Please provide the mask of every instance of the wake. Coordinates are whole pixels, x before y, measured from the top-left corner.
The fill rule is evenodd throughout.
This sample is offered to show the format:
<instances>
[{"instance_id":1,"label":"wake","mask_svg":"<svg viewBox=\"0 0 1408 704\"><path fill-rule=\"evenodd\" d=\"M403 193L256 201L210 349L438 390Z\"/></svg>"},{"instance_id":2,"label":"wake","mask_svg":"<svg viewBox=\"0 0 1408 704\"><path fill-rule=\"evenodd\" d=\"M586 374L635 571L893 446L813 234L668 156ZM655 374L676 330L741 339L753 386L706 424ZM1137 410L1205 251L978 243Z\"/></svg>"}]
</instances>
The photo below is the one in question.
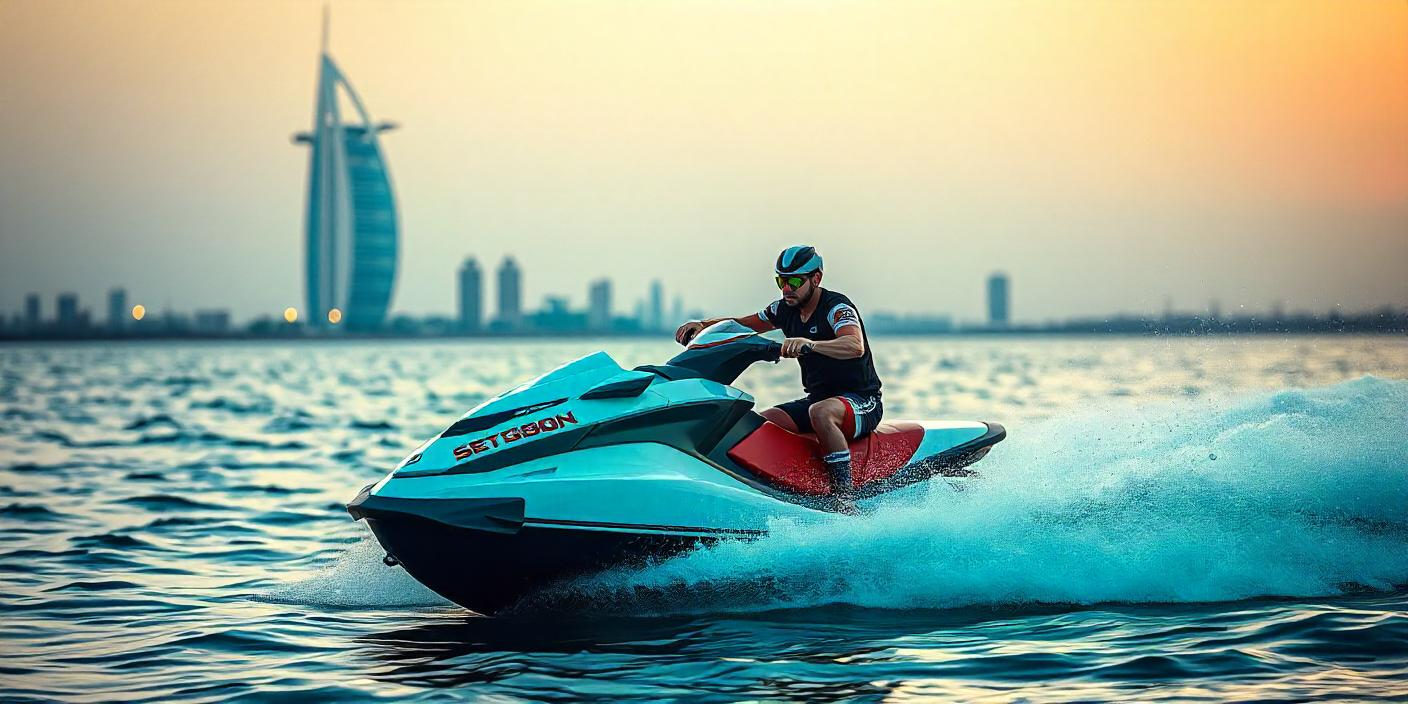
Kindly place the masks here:
<instances>
[{"instance_id":1,"label":"wake","mask_svg":"<svg viewBox=\"0 0 1408 704\"><path fill-rule=\"evenodd\" d=\"M1395 588L1408 582L1408 382L1367 377L1328 387L1150 407L1132 407L1009 429L1012 435L977 466L984 477L960 494L939 482L900 493L874 515L808 524L778 521L762 541L724 543L642 570L620 570L577 582L545 600L584 600L608 610L774 609L840 603L879 608L947 608L986 604L1225 601L1265 596L1306 597Z\"/></svg>"}]
</instances>

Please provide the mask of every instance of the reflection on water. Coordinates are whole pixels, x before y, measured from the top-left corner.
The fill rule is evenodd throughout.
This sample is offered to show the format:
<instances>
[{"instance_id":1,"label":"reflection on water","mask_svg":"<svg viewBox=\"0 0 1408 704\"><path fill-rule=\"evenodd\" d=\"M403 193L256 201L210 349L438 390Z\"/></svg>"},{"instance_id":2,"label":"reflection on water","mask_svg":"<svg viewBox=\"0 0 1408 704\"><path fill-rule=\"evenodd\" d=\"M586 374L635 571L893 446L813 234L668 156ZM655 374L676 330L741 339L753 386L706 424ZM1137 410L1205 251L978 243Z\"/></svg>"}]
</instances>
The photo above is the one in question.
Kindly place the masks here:
<instances>
[{"instance_id":1,"label":"reflection on water","mask_svg":"<svg viewBox=\"0 0 1408 704\"><path fill-rule=\"evenodd\" d=\"M1012 436L984 462L984 486L963 495L917 491L881 518L808 533L781 525L769 539L573 585L591 597L592 609L569 618L528 613L497 621L470 617L379 562L380 552L341 504L423 440L482 399L576 356L604 347L626 366L663 360L673 349L667 342L82 345L0 347L0 633L3 698L178 700L268 695L315 700L435 697L451 692L476 697L657 699L1022 698L1049 700L1379 697L1405 691L1408 626L1402 587L1408 580L1408 449L1399 430L1408 423L1408 344L1400 338L1298 338L955 338L875 340L889 417L977 417L1005 423ZM797 373L790 363L755 367L739 383L765 405L799 396Z\"/></svg>"}]
</instances>

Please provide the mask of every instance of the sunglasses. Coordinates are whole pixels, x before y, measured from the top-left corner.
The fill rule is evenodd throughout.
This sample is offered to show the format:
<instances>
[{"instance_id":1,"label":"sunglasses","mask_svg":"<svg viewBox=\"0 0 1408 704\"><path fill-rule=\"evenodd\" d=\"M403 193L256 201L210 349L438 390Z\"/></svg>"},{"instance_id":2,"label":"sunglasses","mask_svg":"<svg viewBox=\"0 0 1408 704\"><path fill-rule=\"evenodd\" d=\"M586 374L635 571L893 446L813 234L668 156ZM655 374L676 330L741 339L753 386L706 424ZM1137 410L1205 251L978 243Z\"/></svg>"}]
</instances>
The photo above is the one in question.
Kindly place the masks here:
<instances>
[{"instance_id":1,"label":"sunglasses","mask_svg":"<svg viewBox=\"0 0 1408 704\"><path fill-rule=\"evenodd\" d=\"M810 277L806 276L776 276L775 280L779 289L789 287L793 290L799 289L804 283L808 281Z\"/></svg>"}]
</instances>

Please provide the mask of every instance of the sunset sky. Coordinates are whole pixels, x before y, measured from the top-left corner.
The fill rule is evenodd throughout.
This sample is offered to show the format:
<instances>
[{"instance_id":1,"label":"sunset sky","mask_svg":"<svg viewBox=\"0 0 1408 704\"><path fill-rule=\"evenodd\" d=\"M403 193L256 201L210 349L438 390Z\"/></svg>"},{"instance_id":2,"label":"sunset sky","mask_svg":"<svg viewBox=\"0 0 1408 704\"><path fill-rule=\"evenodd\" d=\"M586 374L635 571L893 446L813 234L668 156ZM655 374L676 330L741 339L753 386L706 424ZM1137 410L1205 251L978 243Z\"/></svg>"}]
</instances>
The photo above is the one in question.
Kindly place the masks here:
<instances>
[{"instance_id":1,"label":"sunset sky","mask_svg":"<svg viewBox=\"0 0 1408 704\"><path fill-rule=\"evenodd\" d=\"M527 306L560 291L582 306L590 279L614 278L617 310L628 312L653 277L710 313L747 313L775 297L770 268L778 250L796 241L816 244L828 261L827 283L854 297L862 308L982 316L983 278L996 269L1012 275L1015 317L1027 321L1119 311L1201 310L1214 297L1224 309L1408 306L1408 3L1401 0L1294 2L756 0L369 2L333 1L331 52L376 117L403 125L383 138L402 213L402 255L394 312L452 312L455 269L471 253L490 269L512 253L524 267ZM0 313L17 311L26 291L43 292L48 315L58 290L76 290L100 318L106 289L119 284L150 308L231 308L240 320L303 305L302 239L307 153L288 139L311 122L321 9L317 2L0 0Z\"/></svg>"}]
</instances>

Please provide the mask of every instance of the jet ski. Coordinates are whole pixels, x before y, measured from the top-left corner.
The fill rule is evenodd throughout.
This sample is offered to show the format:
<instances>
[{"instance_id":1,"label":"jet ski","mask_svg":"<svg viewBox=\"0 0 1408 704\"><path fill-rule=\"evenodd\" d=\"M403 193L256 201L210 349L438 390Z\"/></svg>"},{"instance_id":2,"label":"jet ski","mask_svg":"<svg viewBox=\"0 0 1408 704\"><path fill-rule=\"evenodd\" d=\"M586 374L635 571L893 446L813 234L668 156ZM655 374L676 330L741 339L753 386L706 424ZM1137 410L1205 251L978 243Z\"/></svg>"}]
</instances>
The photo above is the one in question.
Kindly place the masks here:
<instances>
[{"instance_id":1,"label":"jet ski","mask_svg":"<svg viewBox=\"0 0 1408 704\"><path fill-rule=\"evenodd\" d=\"M719 541L762 537L773 518L816 519L841 511L813 435L793 434L754 413L754 398L730 384L754 362L778 362L782 345L735 322L726 320L704 329L668 363L624 369L602 351L577 359L482 403L408 455L389 475L362 490L346 508L355 520L364 519L386 553L386 565L399 566L430 589L473 612L493 615L548 585L622 565L641 565ZM886 421L870 434L851 443L855 503L862 513L875 510L882 496L900 488L938 476L959 483L1006 432L998 423L961 421Z\"/></svg>"}]
</instances>

